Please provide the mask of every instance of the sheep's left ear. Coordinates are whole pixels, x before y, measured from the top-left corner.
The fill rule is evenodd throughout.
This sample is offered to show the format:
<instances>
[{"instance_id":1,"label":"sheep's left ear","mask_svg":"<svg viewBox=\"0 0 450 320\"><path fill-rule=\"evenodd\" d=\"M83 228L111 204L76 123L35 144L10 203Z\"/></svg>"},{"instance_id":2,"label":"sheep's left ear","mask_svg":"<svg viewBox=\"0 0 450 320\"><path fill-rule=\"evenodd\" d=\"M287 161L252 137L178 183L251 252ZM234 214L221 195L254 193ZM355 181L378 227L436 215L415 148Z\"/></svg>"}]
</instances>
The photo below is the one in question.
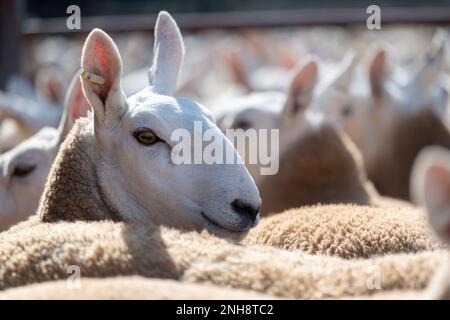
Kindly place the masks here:
<instances>
[{"instance_id":1,"label":"sheep's left ear","mask_svg":"<svg viewBox=\"0 0 450 320\"><path fill-rule=\"evenodd\" d=\"M431 45L423 60L419 65L415 73L411 79L411 84L417 88L422 90L426 90L435 86L438 82L442 71L444 67L445 59L445 54L446 38L445 34L443 30L438 30L433 38Z\"/></svg>"},{"instance_id":2,"label":"sheep's left ear","mask_svg":"<svg viewBox=\"0 0 450 320\"><path fill-rule=\"evenodd\" d=\"M331 85L339 89L344 91L348 90L349 86L350 86L353 73L354 67L356 60L355 54L352 50L348 50L342 60L339 64L332 77Z\"/></svg>"},{"instance_id":3,"label":"sheep's left ear","mask_svg":"<svg viewBox=\"0 0 450 320\"><path fill-rule=\"evenodd\" d=\"M450 243L450 152L440 147L428 147L420 153L414 165L411 184L413 197L416 202L425 206L428 212L429 220L432 227L440 238L449 243Z\"/></svg>"},{"instance_id":4,"label":"sheep's left ear","mask_svg":"<svg viewBox=\"0 0 450 320\"><path fill-rule=\"evenodd\" d=\"M86 116L91 107L90 106L83 93L82 86L80 79L80 72L77 72L73 78L69 87L67 91L64 103L64 109L60 124L58 128L59 134L59 141L61 142L70 130L72 127L76 119L80 117Z\"/></svg>"},{"instance_id":5,"label":"sheep's left ear","mask_svg":"<svg viewBox=\"0 0 450 320\"><path fill-rule=\"evenodd\" d=\"M315 86L317 82L318 74L318 67L315 58L309 58L306 62L296 67L293 73L292 81L291 80L287 97L283 110L283 118L291 118L300 112L305 110L306 107L310 104Z\"/></svg>"},{"instance_id":6,"label":"sheep's left ear","mask_svg":"<svg viewBox=\"0 0 450 320\"><path fill-rule=\"evenodd\" d=\"M179 75L183 62L185 51L183 40L179 29L176 23L169 13L161 11L158 16L155 28L155 37L153 63L149 73L149 77L150 85L155 93L166 95L172 95L175 91Z\"/></svg>"},{"instance_id":7,"label":"sheep's left ear","mask_svg":"<svg viewBox=\"0 0 450 320\"><path fill-rule=\"evenodd\" d=\"M103 31L99 29L95 29L88 35L83 48L81 61L82 71L81 80L85 97L93 109L96 122L102 126L112 126L120 119L127 110L126 99L122 91L121 83L122 67L122 61L118 50L112 39Z\"/></svg>"}]
</instances>

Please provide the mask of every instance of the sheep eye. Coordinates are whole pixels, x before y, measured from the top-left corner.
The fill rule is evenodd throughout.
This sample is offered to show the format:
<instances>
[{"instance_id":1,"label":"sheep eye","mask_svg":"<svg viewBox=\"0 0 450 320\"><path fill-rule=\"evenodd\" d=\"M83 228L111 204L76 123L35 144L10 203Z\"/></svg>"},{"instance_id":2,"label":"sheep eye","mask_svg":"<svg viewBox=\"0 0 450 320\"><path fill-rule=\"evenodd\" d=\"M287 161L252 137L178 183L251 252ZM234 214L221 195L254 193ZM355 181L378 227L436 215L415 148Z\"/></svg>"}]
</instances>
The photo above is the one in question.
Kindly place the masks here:
<instances>
[{"instance_id":1,"label":"sheep eye","mask_svg":"<svg viewBox=\"0 0 450 320\"><path fill-rule=\"evenodd\" d=\"M151 129L147 128L141 128L137 130L133 134L139 143L140 143L144 145L149 146L154 144L159 141L161 141L158 137Z\"/></svg>"},{"instance_id":2,"label":"sheep eye","mask_svg":"<svg viewBox=\"0 0 450 320\"><path fill-rule=\"evenodd\" d=\"M246 130L250 128L251 126L249 122L245 121L237 121L237 122L233 124L233 128L236 129L241 129Z\"/></svg>"},{"instance_id":3,"label":"sheep eye","mask_svg":"<svg viewBox=\"0 0 450 320\"><path fill-rule=\"evenodd\" d=\"M12 173L12 177L13 176L21 178L24 177L28 175L34 171L36 167L36 165L17 165Z\"/></svg>"},{"instance_id":4,"label":"sheep eye","mask_svg":"<svg viewBox=\"0 0 450 320\"><path fill-rule=\"evenodd\" d=\"M352 107L349 105L344 105L341 112L342 116L347 117L351 115L353 110L352 111Z\"/></svg>"}]
</instances>

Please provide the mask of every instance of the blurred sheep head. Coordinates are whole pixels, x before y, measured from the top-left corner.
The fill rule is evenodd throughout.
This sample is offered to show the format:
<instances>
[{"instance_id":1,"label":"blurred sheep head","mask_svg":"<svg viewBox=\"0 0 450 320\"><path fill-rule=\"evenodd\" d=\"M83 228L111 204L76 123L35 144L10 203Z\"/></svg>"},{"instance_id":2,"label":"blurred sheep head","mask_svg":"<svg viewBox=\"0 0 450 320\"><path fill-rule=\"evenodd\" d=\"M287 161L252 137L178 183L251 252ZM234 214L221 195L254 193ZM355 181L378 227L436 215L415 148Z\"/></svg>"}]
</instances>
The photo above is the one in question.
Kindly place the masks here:
<instances>
[{"instance_id":1,"label":"blurred sheep head","mask_svg":"<svg viewBox=\"0 0 450 320\"><path fill-rule=\"evenodd\" d=\"M343 202L368 203L369 199L361 156L349 139L333 122L326 119L317 104L325 100L320 94L316 94L316 88L320 83L316 58L310 57L297 65L291 72L286 92L266 92L256 93L233 100L227 100L218 106L219 113L216 124L225 132L229 129L237 130L236 135L247 135L244 131L251 128L258 129L279 129L279 145L268 145L268 152L279 154L279 171L274 175L261 175L261 159L254 164L249 159L257 159L256 150L247 144L247 150L239 150L245 162L256 182L262 195L264 212L277 212L281 210L306 204Z\"/></svg>"},{"instance_id":2,"label":"blurred sheep head","mask_svg":"<svg viewBox=\"0 0 450 320\"><path fill-rule=\"evenodd\" d=\"M71 128L76 118L86 115L89 106L83 95L78 72L68 90L64 108L64 112L58 128L45 127L7 152L0 155L0 231L11 225L23 220L35 212L38 206L39 200L42 193L47 176L60 144Z\"/></svg>"},{"instance_id":3,"label":"blurred sheep head","mask_svg":"<svg viewBox=\"0 0 450 320\"><path fill-rule=\"evenodd\" d=\"M56 67L43 67L36 73L35 85L35 89L27 79L21 76L14 76L8 81L6 92L0 92L0 152L4 152L12 148L44 127L56 127L61 118L64 95L64 91L66 87L66 82L60 69Z\"/></svg>"}]
</instances>

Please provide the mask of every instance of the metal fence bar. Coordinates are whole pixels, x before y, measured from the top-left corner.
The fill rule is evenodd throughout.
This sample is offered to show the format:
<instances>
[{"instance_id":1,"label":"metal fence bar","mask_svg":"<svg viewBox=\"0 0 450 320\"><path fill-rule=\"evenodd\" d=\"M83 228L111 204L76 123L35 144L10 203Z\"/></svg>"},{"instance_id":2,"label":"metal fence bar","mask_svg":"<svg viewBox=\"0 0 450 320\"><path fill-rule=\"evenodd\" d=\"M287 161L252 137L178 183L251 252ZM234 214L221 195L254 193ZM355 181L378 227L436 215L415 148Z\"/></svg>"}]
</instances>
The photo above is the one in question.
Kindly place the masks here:
<instances>
[{"instance_id":1,"label":"metal fence bar","mask_svg":"<svg viewBox=\"0 0 450 320\"><path fill-rule=\"evenodd\" d=\"M364 24L368 16L365 8L341 8L337 9L307 9L260 11L210 13L185 13L173 14L181 28L187 30L192 30L212 28L266 27L339 24L359 23ZM57 34L79 32L85 33L95 27L99 27L111 32L122 32L152 30L156 19L156 15L129 15L125 16L90 16L82 17L82 23L81 30L76 31L66 30L66 18L57 18L45 19L31 18L26 20L23 25L23 31L24 35ZM381 23L450 23L450 7L390 7L381 9Z\"/></svg>"}]
</instances>

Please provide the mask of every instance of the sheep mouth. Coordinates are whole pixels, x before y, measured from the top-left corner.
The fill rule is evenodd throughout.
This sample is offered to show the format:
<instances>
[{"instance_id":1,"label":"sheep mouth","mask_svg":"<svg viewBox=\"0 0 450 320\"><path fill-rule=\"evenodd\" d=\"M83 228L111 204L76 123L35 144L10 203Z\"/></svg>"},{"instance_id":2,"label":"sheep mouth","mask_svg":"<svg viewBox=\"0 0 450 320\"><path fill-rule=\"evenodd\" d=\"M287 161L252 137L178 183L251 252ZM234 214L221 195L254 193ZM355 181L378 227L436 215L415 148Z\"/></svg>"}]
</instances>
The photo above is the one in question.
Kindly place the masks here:
<instances>
[{"instance_id":1,"label":"sheep mouth","mask_svg":"<svg viewBox=\"0 0 450 320\"><path fill-rule=\"evenodd\" d=\"M219 229L220 230L229 232L237 234L241 234L245 233L249 231L250 227L241 229L233 229L225 227L219 224L211 219L203 212L201 212L202 217L208 222L208 226L212 226Z\"/></svg>"}]
</instances>

